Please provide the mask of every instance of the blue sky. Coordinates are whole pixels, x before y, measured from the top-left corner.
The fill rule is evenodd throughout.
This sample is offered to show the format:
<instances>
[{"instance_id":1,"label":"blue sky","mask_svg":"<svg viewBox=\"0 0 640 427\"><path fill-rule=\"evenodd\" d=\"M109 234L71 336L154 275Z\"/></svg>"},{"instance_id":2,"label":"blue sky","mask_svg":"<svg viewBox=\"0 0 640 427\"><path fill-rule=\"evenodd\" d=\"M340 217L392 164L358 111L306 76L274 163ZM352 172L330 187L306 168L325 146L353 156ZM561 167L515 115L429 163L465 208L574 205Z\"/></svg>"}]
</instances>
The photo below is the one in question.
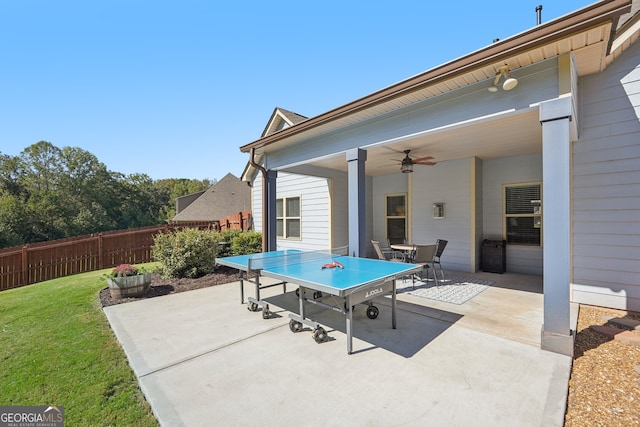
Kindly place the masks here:
<instances>
[{"instance_id":1,"label":"blue sky","mask_svg":"<svg viewBox=\"0 0 640 427\"><path fill-rule=\"evenodd\" d=\"M506 38L536 26L536 5L543 4L542 17L543 23L591 4L593 1L461 1L437 2L397 0L390 2L365 2L325 0L321 2L174 1L136 1L0 0L0 154L17 155L25 148L43 139L59 147L76 146L91 152L111 170L127 174L144 173L155 179L169 178L220 179L229 172L239 177L249 157L238 148L259 138L275 106L312 117L492 43L494 38Z\"/></svg>"}]
</instances>

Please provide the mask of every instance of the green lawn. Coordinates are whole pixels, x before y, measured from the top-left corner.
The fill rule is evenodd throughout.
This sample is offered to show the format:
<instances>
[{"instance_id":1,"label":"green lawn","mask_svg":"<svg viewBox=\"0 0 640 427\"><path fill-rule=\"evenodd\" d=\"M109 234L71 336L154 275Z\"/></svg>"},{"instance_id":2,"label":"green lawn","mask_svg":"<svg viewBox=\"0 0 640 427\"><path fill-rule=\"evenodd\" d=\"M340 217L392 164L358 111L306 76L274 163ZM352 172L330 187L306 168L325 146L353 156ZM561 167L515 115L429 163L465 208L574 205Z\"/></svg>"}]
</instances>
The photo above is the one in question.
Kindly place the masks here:
<instances>
[{"instance_id":1,"label":"green lawn","mask_svg":"<svg viewBox=\"0 0 640 427\"><path fill-rule=\"evenodd\" d=\"M0 292L0 405L60 405L64 407L66 426L154 426L158 425L117 340L111 330L98 301L98 292L107 285L101 275L111 270L102 270L53 280L16 289Z\"/></svg>"}]
</instances>

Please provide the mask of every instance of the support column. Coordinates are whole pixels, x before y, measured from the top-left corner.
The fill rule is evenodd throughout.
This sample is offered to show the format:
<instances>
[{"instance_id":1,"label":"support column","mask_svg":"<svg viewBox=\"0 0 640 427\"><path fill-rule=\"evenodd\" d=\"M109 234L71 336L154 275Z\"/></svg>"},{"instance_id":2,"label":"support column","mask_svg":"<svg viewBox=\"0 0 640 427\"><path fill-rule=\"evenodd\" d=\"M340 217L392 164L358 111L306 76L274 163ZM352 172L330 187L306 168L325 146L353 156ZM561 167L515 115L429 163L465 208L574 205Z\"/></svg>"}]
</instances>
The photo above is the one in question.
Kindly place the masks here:
<instances>
[{"instance_id":1,"label":"support column","mask_svg":"<svg viewBox=\"0 0 640 427\"><path fill-rule=\"evenodd\" d=\"M543 102L540 106L540 121L542 126L543 194L543 263L544 321L542 329L541 345L542 349L570 356L573 356L574 336L571 330L570 319L571 244L571 143L574 112L570 96Z\"/></svg>"},{"instance_id":2,"label":"support column","mask_svg":"<svg viewBox=\"0 0 640 427\"><path fill-rule=\"evenodd\" d=\"M277 171L273 170L267 170L266 175L266 185L263 191L266 191L266 206L263 207L267 210L263 215L266 214L267 222L267 237L266 241L267 245L266 251L275 251L277 248L276 229L276 185Z\"/></svg>"},{"instance_id":3,"label":"support column","mask_svg":"<svg viewBox=\"0 0 640 427\"><path fill-rule=\"evenodd\" d=\"M366 256L366 211L365 207L366 201L365 171L366 151L361 149L353 149L346 152L346 159L348 163L348 211L349 219L348 223L349 227L349 255L357 257L362 257Z\"/></svg>"}]
</instances>

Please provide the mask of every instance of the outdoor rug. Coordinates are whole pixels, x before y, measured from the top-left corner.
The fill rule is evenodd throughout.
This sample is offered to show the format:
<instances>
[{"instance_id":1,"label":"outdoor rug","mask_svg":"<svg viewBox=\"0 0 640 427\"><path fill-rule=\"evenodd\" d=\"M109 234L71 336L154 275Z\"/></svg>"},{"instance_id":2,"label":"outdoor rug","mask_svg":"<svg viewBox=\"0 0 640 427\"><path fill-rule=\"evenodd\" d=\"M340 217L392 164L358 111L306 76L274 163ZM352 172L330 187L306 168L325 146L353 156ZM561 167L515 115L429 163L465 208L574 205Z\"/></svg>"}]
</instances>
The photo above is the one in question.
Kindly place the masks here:
<instances>
[{"instance_id":1,"label":"outdoor rug","mask_svg":"<svg viewBox=\"0 0 640 427\"><path fill-rule=\"evenodd\" d=\"M444 280L439 280L439 286L432 280L415 281L415 290L410 278L397 282L397 293L404 293L416 296L430 299L459 305L464 303L476 296L496 282L475 278L446 276Z\"/></svg>"}]
</instances>

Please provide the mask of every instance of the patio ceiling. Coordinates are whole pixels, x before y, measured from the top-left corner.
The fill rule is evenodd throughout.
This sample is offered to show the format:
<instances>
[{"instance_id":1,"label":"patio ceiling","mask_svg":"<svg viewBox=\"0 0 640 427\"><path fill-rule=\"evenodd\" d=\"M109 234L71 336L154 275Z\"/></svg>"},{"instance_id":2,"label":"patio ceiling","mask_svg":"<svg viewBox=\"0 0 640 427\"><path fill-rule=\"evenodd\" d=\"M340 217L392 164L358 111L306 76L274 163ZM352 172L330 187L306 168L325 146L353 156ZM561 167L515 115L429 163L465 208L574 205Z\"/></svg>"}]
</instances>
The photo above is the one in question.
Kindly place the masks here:
<instances>
[{"instance_id":1,"label":"patio ceiling","mask_svg":"<svg viewBox=\"0 0 640 427\"><path fill-rule=\"evenodd\" d=\"M434 130L420 135L410 135L398 140L389 141L370 147L362 147L367 150L366 175L377 176L400 173L400 161L404 156L403 151L409 149L412 158L433 156L436 162L472 157L474 156L484 160L537 153L541 153L541 130L538 109L533 107L525 112L507 113L500 117L482 120L449 128ZM320 167L344 171L348 170L344 152L334 156L313 161L309 164ZM417 165L413 168L431 167Z\"/></svg>"}]
</instances>

